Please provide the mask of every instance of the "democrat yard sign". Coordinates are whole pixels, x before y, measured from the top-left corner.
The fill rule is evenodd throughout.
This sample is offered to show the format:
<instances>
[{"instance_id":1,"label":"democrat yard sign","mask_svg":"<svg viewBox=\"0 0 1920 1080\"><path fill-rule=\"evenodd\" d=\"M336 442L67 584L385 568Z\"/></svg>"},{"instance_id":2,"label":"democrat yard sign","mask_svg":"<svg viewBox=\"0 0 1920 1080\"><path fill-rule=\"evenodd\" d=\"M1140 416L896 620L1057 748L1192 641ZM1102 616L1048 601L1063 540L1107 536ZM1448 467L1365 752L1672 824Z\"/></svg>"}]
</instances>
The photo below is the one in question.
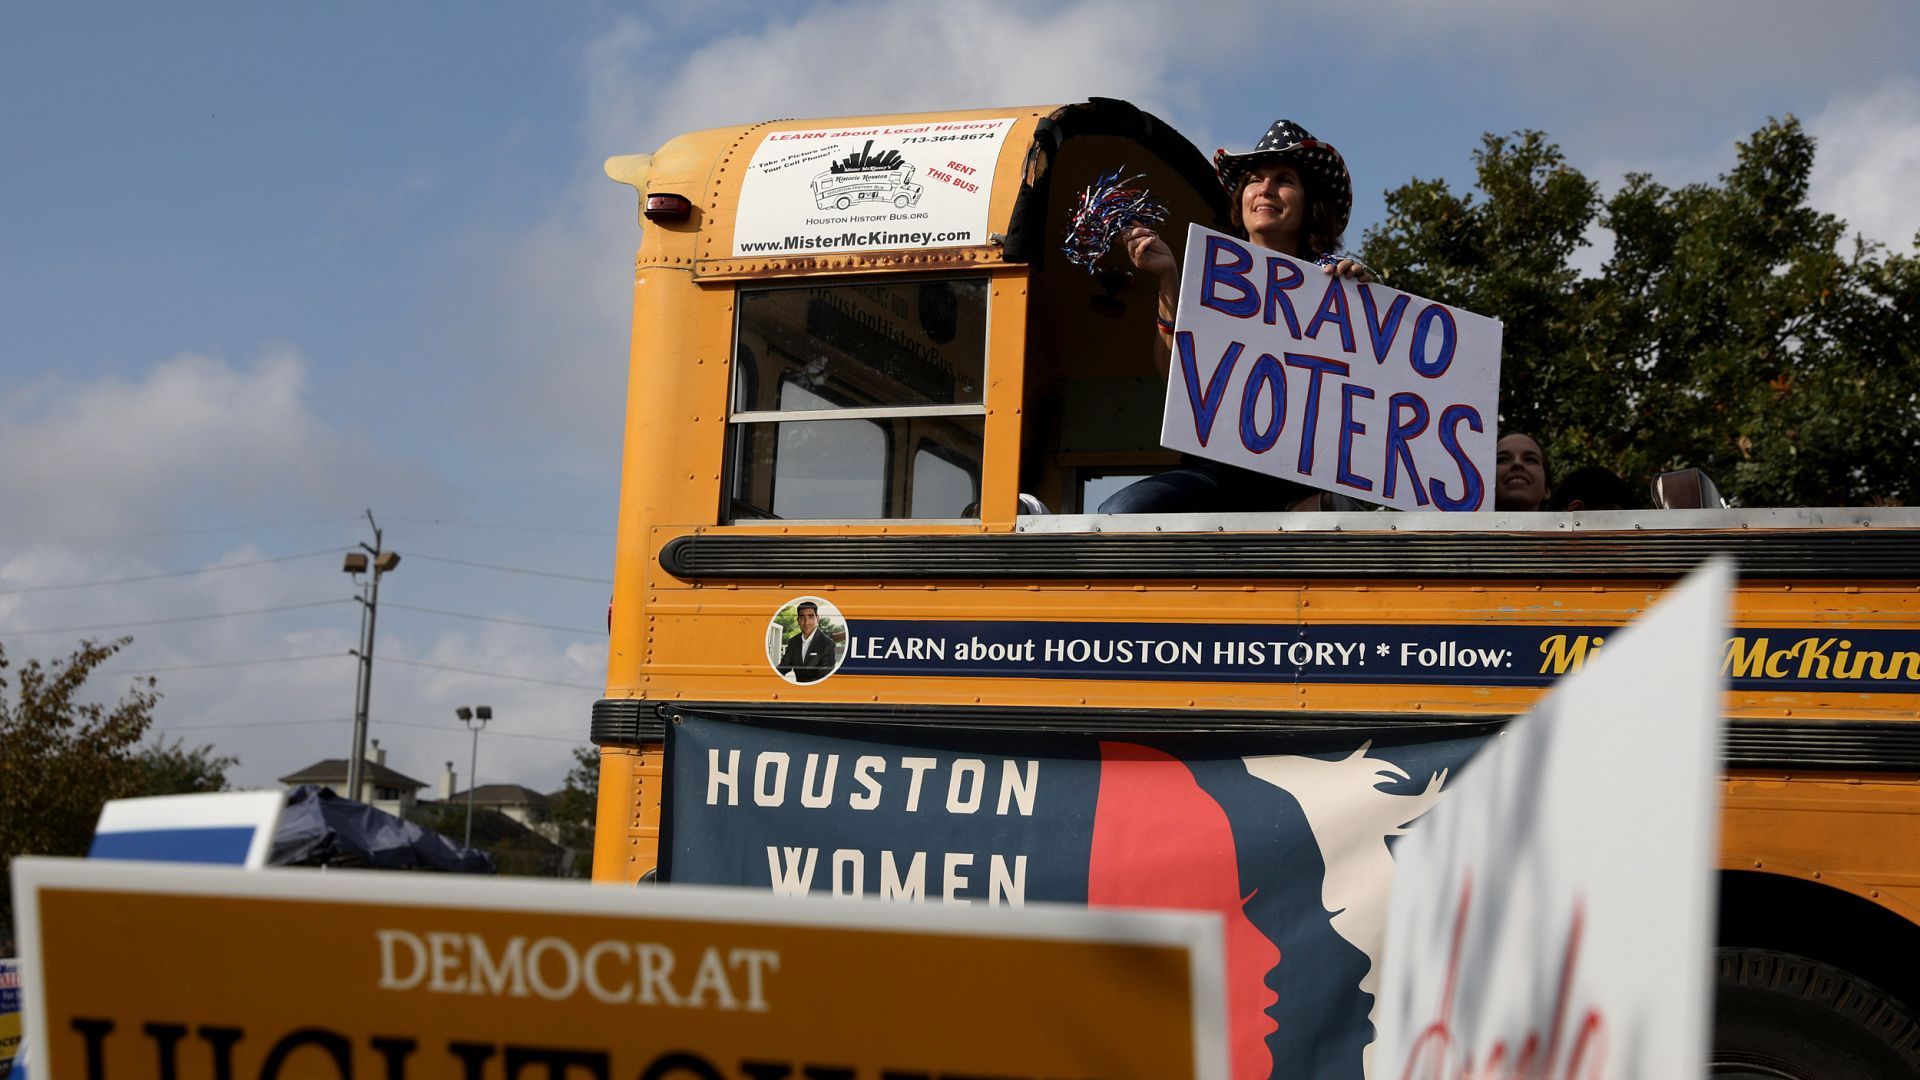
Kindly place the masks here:
<instances>
[{"instance_id":1,"label":"democrat yard sign","mask_svg":"<svg viewBox=\"0 0 1920 1080\"><path fill-rule=\"evenodd\" d=\"M316 873L28 858L13 863L36 1078L241 1077L268 1080L439 1077L606 1080L1042 1078L1223 1080L1219 920L1188 914L1052 910L998 911L799 901L696 888L629 889L349 871Z\"/></svg>"},{"instance_id":2,"label":"democrat yard sign","mask_svg":"<svg viewBox=\"0 0 1920 1080\"><path fill-rule=\"evenodd\" d=\"M1161 442L1169 448L1400 509L1478 510L1490 503L1502 326L1494 320L1385 287L1330 275L1316 265L1192 224L1188 233Z\"/></svg>"},{"instance_id":3,"label":"democrat yard sign","mask_svg":"<svg viewBox=\"0 0 1920 1080\"><path fill-rule=\"evenodd\" d=\"M1723 560L1703 570L1607 647L1606 655L1563 683L1460 774L1448 798L1397 849L1374 1075L1411 1080L1482 1076L1613 1078L1701 1076L1709 1021L1717 778L1722 722L1718 643L1724 632L1731 572Z\"/></svg>"},{"instance_id":4,"label":"democrat yard sign","mask_svg":"<svg viewBox=\"0 0 1920 1080\"><path fill-rule=\"evenodd\" d=\"M784 896L875 897L933 909L1012 908L1043 901L1217 912L1226 922L1227 1038L1235 1080L1289 1077L1361 1080L1393 859L1389 842L1440 798L1447 775L1475 752L1495 725L1445 725L1394 732L1276 731L1199 739L1143 732L1111 736L939 730L755 717L750 722L697 708L677 709L668 728L662 876L674 883L743 885Z\"/></svg>"}]
</instances>

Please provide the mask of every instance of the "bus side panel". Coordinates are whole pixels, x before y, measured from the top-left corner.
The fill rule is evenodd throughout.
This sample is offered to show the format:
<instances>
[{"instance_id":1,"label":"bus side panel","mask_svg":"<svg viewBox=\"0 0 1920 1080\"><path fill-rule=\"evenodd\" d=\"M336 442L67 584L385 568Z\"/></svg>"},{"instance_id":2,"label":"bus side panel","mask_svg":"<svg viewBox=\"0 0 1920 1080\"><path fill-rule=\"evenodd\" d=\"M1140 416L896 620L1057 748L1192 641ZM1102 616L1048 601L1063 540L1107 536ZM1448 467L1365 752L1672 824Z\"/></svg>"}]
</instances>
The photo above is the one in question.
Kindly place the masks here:
<instances>
[{"instance_id":1,"label":"bus side panel","mask_svg":"<svg viewBox=\"0 0 1920 1080\"><path fill-rule=\"evenodd\" d=\"M601 747L601 754L592 878L596 882L633 882L656 867L661 819L661 791L663 779L664 748L658 743L640 749L613 746Z\"/></svg>"},{"instance_id":2,"label":"bus side panel","mask_svg":"<svg viewBox=\"0 0 1920 1080\"><path fill-rule=\"evenodd\" d=\"M606 697L647 698L657 634L650 593L656 584L657 529L669 522L681 529L713 523L721 500L719 467L724 439L733 289L696 287L689 270L644 266L637 271L625 437ZM637 749L603 748L594 866L594 880L634 880L655 866L660 809L659 782L664 745L650 741Z\"/></svg>"},{"instance_id":3,"label":"bus side panel","mask_svg":"<svg viewBox=\"0 0 1920 1080\"><path fill-rule=\"evenodd\" d=\"M1722 867L1733 870L1756 870L1804 878L1848 891L1894 912L1909 922L1920 922L1920 873L1914 872L1912 854L1920 849L1920 778L1741 773L1727 780L1722 842Z\"/></svg>"}]
</instances>

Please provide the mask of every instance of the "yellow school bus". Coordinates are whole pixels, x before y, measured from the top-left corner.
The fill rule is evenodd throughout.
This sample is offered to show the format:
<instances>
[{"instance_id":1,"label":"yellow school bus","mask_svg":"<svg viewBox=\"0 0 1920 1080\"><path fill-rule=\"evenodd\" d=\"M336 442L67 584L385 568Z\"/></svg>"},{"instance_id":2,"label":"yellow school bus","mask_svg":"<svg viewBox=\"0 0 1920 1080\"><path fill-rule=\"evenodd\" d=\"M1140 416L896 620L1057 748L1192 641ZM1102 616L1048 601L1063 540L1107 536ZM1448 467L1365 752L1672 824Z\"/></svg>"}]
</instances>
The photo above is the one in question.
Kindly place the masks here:
<instances>
[{"instance_id":1,"label":"yellow school bus","mask_svg":"<svg viewBox=\"0 0 1920 1080\"><path fill-rule=\"evenodd\" d=\"M1470 752L1710 555L1732 555L1741 576L1725 661L1730 683L1719 885L1717 1067L1730 1076L1920 1076L1920 931L1920 514L1902 509L1687 509L1550 514L1387 512L1123 516L1091 512L1117 486L1177 463L1158 439L1165 384L1156 363L1153 286L1116 270L1086 273L1058 251L1075 198L1099 176L1123 168L1166 205L1175 247L1190 223L1227 231L1227 201L1203 153L1164 123L1123 101L765 123L687 133L652 154L610 158L608 175L636 189L641 213L608 686L591 719L601 758L595 880L731 881L789 892L855 892L931 902L1018 903L1033 899L1207 907L1210 888L1245 906L1256 849L1301 872L1262 893L1297 910L1248 916L1283 956L1317 959L1314 970L1251 959L1268 993L1297 1002L1338 981L1336 1000L1275 1025L1257 992L1234 1038L1270 1050L1274 1074L1361 1075L1374 950L1341 914L1370 910L1389 838L1423 809ZM877 165L914 167L914 198L835 205L820 185ZM1153 851L1108 843L1120 816L1170 839ZM1126 760L1166 783L1119 790L1096 766Z\"/></svg>"}]
</instances>

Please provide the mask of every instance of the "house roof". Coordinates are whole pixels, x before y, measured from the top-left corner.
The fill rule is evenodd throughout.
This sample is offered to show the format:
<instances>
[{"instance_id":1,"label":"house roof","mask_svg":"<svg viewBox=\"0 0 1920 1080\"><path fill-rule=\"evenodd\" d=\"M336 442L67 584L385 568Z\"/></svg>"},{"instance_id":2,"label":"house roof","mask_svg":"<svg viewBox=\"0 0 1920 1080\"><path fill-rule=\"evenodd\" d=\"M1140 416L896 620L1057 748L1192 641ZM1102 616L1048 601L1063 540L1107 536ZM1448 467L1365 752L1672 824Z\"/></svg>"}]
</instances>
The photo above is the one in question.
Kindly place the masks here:
<instances>
[{"instance_id":1,"label":"house roof","mask_svg":"<svg viewBox=\"0 0 1920 1080\"><path fill-rule=\"evenodd\" d=\"M550 796L518 784L480 784L473 789L473 800L476 806L514 806L519 805L545 807L550 801ZM467 792L463 790L442 801L464 803L468 797Z\"/></svg>"},{"instance_id":2,"label":"house roof","mask_svg":"<svg viewBox=\"0 0 1920 1080\"><path fill-rule=\"evenodd\" d=\"M348 773L348 759L325 759L279 778L278 782L289 785L316 784L345 786ZM407 776L389 767L370 760L364 763L363 778L378 786L417 789L428 787L427 783Z\"/></svg>"}]
</instances>

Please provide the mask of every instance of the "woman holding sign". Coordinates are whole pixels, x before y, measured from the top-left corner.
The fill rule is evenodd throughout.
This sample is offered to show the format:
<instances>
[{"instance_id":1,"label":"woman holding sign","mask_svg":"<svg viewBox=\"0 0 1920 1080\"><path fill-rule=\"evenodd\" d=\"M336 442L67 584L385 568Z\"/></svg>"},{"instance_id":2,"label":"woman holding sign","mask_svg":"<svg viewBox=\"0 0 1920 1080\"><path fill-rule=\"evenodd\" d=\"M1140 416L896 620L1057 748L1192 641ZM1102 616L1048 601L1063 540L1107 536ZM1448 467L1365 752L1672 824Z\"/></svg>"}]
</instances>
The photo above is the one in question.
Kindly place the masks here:
<instances>
[{"instance_id":1,"label":"woman holding sign","mask_svg":"<svg viewBox=\"0 0 1920 1080\"><path fill-rule=\"evenodd\" d=\"M1290 120L1276 120L1253 150L1239 155L1220 150L1213 158L1217 174L1229 194L1231 224L1253 243L1320 264L1327 274L1372 280L1367 268L1355 260L1334 255L1351 213L1351 179L1340 153ZM1213 462L1191 461L1177 469L1138 481L1107 498L1098 509L1102 513L1254 512L1288 510L1303 499L1318 497L1314 490L1284 479ZM1138 226L1123 231L1118 237L1134 267L1158 279L1159 361L1165 375L1180 286L1180 263L1165 240L1150 228Z\"/></svg>"}]
</instances>

